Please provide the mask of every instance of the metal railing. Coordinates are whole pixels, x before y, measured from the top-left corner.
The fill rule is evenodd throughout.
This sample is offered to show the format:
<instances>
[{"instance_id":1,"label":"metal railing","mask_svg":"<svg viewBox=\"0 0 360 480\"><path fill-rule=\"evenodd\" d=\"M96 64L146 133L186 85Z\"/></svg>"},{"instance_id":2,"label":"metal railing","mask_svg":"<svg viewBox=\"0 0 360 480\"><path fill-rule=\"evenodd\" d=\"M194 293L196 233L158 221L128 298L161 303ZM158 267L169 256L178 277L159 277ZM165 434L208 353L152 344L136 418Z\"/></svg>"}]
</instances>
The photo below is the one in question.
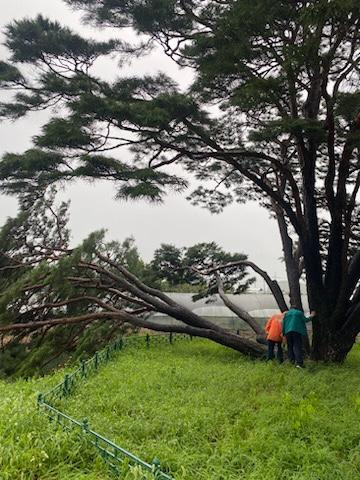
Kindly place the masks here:
<instances>
[{"instance_id":1,"label":"metal railing","mask_svg":"<svg viewBox=\"0 0 360 480\"><path fill-rule=\"evenodd\" d=\"M150 464L91 429L87 419L77 420L59 410L56 406L56 402L72 394L77 386L88 378L91 374L96 373L101 366L107 363L126 347L140 346L148 348L152 345L166 342L171 344L178 339L193 339L187 335L169 333L169 335L146 335L142 336L138 335L120 338L102 350L86 361L82 361L79 367L71 374L66 374L63 381L48 392L38 394L37 402L39 409L47 415L50 421L57 422L64 430L71 431L76 430L81 437L96 448L113 473L119 476L128 463L138 465L146 471L151 473L156 480L175 480L170 476L162 471L160 461L155 458Z\"/></svg>"}]
</instances>

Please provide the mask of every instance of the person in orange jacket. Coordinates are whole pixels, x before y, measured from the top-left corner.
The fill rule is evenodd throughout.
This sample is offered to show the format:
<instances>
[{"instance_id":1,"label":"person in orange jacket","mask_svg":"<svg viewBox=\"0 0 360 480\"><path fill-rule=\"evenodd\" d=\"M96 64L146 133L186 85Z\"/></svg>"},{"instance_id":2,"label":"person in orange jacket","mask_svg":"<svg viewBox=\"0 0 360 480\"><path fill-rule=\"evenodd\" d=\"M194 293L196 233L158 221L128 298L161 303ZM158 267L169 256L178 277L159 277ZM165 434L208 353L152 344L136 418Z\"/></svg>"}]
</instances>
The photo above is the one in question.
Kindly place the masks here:
<instances>
[{"instance_id":1,"label":"person in orange jacket","mask_svg":"<svg viewBox=\"0 0 360 480\"><path fill-rule=\"evenodd\" d=\"M283 339L282 332L282 323L284 314L279 313L270 317L267 322L265 326L265 330L267 334L268 351L267 356L267 360L272 360L274 357L274 351L276 345L277 347L277 358L280 363L284 362L283 361L283 354L282 343Z\"/></svg>"}]
</instances>

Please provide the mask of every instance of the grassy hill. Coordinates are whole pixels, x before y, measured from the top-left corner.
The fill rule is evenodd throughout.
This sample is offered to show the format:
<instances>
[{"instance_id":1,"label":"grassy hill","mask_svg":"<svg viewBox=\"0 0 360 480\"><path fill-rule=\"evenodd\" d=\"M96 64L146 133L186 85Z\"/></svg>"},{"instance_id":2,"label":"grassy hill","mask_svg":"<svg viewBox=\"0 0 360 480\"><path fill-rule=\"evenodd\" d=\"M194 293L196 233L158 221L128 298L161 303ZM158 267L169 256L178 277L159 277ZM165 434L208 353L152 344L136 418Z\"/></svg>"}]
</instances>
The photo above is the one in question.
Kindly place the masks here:
<instances>
[{"instance_id":1,"label":"grassy hill","mask_svg":"<svg viewBox=\"0 0 360 480\"><path fill-rule=\"evenodd\" d=\"M89 418L91 427L147 461L159 457L164 468L172 473L176 480L333 480L354 480L360 477L360 346L356 346L343 366L328 366L309 363L305 372L288 366L249 361L233 351L206 341L198 340L191 342L179 341L172 345L161 345L147 349L128 348L73 394L60 408L78 418ZM36 413L35 398L37 391L44 391L58 382L64 371L43 379L18 382L11 384L0 383L0 480L109 479L105 465L75 435L62 432ZM135 471L126 475L127 480L142 479L142 475Z\"/></svg>"}]
</instances>

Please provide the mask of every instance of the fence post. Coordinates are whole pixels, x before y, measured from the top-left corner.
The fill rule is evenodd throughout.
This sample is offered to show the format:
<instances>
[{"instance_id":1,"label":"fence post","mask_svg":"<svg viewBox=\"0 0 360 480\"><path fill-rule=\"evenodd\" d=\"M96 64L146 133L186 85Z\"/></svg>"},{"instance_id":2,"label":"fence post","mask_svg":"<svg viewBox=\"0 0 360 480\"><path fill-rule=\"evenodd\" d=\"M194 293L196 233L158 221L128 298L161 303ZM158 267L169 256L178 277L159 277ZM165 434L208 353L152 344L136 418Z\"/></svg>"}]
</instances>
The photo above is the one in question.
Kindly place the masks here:
<instances>
[{"instance_id":1,"label":"fence post","mask_svg":"<svg viewBox=\"0 0 360 480\"><path fill-rule=\"evenodd\" d=\"M171 331L169 335L169 341L171 345L173 342L173 335Z\"/></svg>"},{"instance_id":2,"label":"fence post","mask_svg":"<svg viewBox=\"0 0 360 480\"><path fill-rule=\"evenodd\" d=\"M63 392L66 396L69 392L69 376L67 373L64 378L63 387Z\"/></svg>"},{"instance_id":3,"label":"fence post","mask_svg":"<svg viewBox=\"0 0 360 480\"><path fill-rule=\"evenodd\" d=\"M110 358L110 350L108 346L106 349L106 360L108 361Z\"/></svg>"},{"instance_id":4,"label":"fence post","mask_svg":"<svg viewBox=\"0 0 360 480\"><path fill-rule=\"evenodd\" d=\"M152 462L153 471L155 479L155 480L161 478L161 466L160 462L158 458L154 458L154 459Z\"/></svg>"},{"instance_id":5,"label":"fence post","mask_svg":"<svg viewBox=\"0 0 360 480\"><path fill-rule=\"evenodd\" d=\"M190 336L190 340L192 341L193 340L193 336L191 334Z\"/></svg>"},{"instance_id":6,"label":"fence post","mask_svg":"<svg viewBox=\"0 0 360 480\"><path fill-rule=\"evenodd\" d=\"M44 399L43 398L43 394L41 393L39 393L37 397L37 404L39 408L43 403Z\"/></svg>"},{"instance_id":7,"label":"fence post","mask_svg":"<svg viewBox=\"0 0 360 480\"><path fill-rule=\"evenodd\" d=\"M98 352L96 352L94 358L94 365L95 369L97 369L99 364L99 361Z\"/></svg>"},{"instance_id":8,"label":"fence post","mask_svg":"<svg viewBox=\"0 0 360 480\"><path fill-rule=\"evenodd\" d=\"M148 349L150 346L150 336L148 333L146 336L146 345Z\"/></svg>"},{"instance_id":9,"label":"fence post","mask_svg":"<svg viewBox=\"0 0 360 480\"><path fill-rule=\"evenodd\" d=\"M85 377L86 373L86 363L84 359L81 359L81 376L84 377Z\"/></svg>"},{"instance_id":10,"label":"fence post","mask_svg":"<svg viewBox=\"0 0 360 480\"><path fill-rule=\"evenodd\" d=\"M84 419L82 423L82 426L84 433L88 433L90 429L90 427L88 419Z\"/></svg>"}]
</instances>

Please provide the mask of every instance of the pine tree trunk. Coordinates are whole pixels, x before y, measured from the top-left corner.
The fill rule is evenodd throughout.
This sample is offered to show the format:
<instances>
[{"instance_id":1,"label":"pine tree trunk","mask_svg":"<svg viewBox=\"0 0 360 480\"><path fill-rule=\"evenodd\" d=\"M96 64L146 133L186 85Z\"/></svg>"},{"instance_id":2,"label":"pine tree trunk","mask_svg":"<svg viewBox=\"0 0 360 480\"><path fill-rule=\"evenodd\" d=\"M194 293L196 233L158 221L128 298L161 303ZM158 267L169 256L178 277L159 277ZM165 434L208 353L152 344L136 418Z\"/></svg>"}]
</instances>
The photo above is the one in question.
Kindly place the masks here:
<instances>
[{"instance_id":1,"label":"pine tree trunk","mask_svg":"<svg viewBox=\"0 0 360 480\"><path fill-rule=\"evenodd\" d=\"M216 332L212 331L204 333L201 338L207 338L217 343L235 350L249 356L253 358L260 358L265 357L266 349L263 345L239 335L233 333L229 331L224 330L224 332Z\"/></svg>"},{"instance_id":2,"label":"pine tree trunk","mask_svg":"<svg viewBox=\"0 0 360 480\"><path fill-rule=\"evenodd\" d=\"M356 339L356 335L351 334L341 333L336 329L330 327L331 323L331 319L325 319L320 317L313 321L313 331L311 355L311 359L317 361L332 362L339 363L343 362L355 343Z\"/></svg>"},{"instance_id":3,"label":"pine tree trunk","mask_svg":"<svg viewBox=\"0 0 360 480\"><path fill-rule=\"evenodd\" d=\"M340 363L344 361L355 342L355 339L348 339L340 341L333 337L332 338L317 342L314 346L314 343L312 347L311 359L318 361L331 362Z\"/></svg>"}]
</instances>

